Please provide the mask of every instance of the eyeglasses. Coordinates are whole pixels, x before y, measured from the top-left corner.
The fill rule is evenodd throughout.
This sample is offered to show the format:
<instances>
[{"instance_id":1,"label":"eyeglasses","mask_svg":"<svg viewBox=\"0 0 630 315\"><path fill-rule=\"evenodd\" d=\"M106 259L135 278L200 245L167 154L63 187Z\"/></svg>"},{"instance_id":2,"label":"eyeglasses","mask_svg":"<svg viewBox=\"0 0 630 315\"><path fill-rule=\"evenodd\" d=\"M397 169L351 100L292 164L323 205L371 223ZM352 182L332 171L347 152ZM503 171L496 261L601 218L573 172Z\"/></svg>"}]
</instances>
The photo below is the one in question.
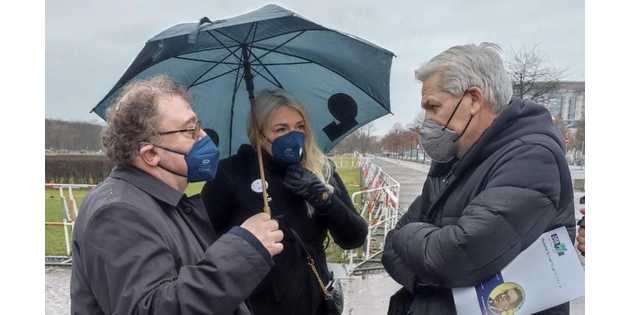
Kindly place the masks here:
<instances>
[{"instance_id":1,"label":"eyeglasses","mask_svg":"<svg viewBox=\"0 0 630 315\"><path fill-rule=\"evenodd\" d=\"M456 105L450 116L442 130L448 129L447 128L450 122L454 116L463 100L466 95L469 91L469 89L466 89ZM469 119L467 126L466 124L466 128L467 128L471 121Z\"/></svg>"},{"instance_id":2,"label":"eyeglasses","mask_svg":"<svg viewBox=\"0 0 630 315\"><path fill-rule=\"evenodd\" d=\"M194 127L192 128L175 130L160 132L157 133L160 135L165 135L177 133L187 133L190 138L195 139L196 139L200 132L202 127L201 126L201 121L197 120Z\"/></svg>"}]
</instances>

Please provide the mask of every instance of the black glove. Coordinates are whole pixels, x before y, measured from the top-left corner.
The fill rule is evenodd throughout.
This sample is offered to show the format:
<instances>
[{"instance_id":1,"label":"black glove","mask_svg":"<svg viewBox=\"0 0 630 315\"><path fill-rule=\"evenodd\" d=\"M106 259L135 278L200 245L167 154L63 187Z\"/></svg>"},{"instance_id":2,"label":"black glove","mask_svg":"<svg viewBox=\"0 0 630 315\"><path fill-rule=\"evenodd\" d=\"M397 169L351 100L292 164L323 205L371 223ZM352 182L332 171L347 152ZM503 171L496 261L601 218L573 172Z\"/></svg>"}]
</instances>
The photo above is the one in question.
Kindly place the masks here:
<instances>
[{"instance_id":1,"label":"black glove","mask_svg":"<svg viewBox=\"0 0 630 315\"><path fill-rule=\"evenodd\" d=\"M299 165L292 165L288 167L283 183L286 188L295 194L300 196L310 203L314 207L319 209L328 207L332 201L332 193L329 189L315 174L298 164Z\"/></svg>"}]
</instances>

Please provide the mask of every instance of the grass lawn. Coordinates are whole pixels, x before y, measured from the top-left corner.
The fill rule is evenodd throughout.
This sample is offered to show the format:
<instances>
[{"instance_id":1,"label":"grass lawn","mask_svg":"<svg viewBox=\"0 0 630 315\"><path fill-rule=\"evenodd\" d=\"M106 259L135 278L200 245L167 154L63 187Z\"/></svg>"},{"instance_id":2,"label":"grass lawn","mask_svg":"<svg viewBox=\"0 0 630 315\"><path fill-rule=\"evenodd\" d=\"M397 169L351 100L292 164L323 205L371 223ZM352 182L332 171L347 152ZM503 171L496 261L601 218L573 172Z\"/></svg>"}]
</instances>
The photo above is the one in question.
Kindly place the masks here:
<instances>
[{"instance_id":1,"label":"grass lawn","mask_svg":"<svg viewBox=\"0 0 630 315\"><path fill-rule=\"evenodd\" d=\"M51 225L45 225L45 255L50 256L65 256L66 252L64 232L63 226ZM62 210L63 208L62 202L57 189L45 189L45 222L62 222L63 216ZM191 196L200 192L203 186L203 182L189 184L186 191L186 195ZM79 206L89 190L77 190L73 190L77 206ZM72 236L72 231L69 231L70 239ZM63 194L67 194L66 189Z\"/></svg>"},{"instance_id":2,"label":"grass lawn","mask_svg":"<svg viewBox=\"0 0 630 315\"><path fill-rule=\"evenodd\" d=\"M355 192L360 190L360 173L358 168L338 168L337 171L343 181L350 196ZM329 234L330 241L329 245L326 251L327 260L330 262L341 262L345 261L343 256L344 250L332 242L332 238ZM355 205L358 211L358 205Z\"/></svg>"},{"instance_id":3,"label":"grass lawn","mask_svg":"<svg viewBox=\"0 0 630 315\"><path fill-rule=\"evenodd\" d=\"M57 256L58 255L66 255L63 226L45 226L45 255ZM62 222L63 216L62 211L63 207L60 199L58 190L54 189L46 189L45 194L45 222ZM343 162L343 168L337 163L338 167L337 171L341 177L350 195L354 192L359 190L360 175L357 168L349 168L351 160L346 158ZM330 261L342 261L343 250L334 244L331 240L327 253ZM189 184L185 193L189 196L199 193L203 186L203 182ZM79 207L88 190L74 190L74 196ZM71 230L69 234L72 238Z\"/></svg>"},{"instance_id":4,"label":"grass lawn","mask_svg":"<svg viewBox=\"0 0 630 315\"><path fill-rule=\"evenodd\" d=\"M186 195L190 197L201 192L202 189L205 182L197 182L195 183L190 183L187 188L185 192Z\"/></svg>"},{"instance_id":5,"label":"grass lawn","mask_svg":"<svg viewBox=\"0 0 630 315\"><path fill-rule=\"evenodd\" d=\"M51 226L45 226L45 255L50 255L54 256L61 255L66 255L66 251L64 237L64 231L63 226L49 225ZM62 208L63 210L62 202L59 195L59 191L55 189L45 189L45 222L62 222L63 218ZM74 196L78 206L89 190L74 190ZM71 229L69 232L70 238L72 235ZM63 194L67 194L65 190Z\"/></svg>"}]
</instances>

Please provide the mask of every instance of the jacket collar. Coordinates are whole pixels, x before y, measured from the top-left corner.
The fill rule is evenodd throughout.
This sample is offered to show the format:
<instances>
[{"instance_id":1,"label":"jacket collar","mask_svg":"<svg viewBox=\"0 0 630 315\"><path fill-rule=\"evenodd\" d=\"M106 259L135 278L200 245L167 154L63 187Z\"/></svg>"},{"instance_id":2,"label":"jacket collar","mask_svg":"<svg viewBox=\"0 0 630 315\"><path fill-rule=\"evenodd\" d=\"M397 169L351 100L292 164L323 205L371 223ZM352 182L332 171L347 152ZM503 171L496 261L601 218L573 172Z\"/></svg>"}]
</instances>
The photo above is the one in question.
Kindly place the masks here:
<instances>
[{"instance_id":1,"label":"jacket collar","mask_svg":"<svg viewBox=\"0 0 630 315\"><path fill-rule=\"evenodd\" d=\"M543 134L549 136L562 146L557 129L552 123L551 116L547 110L543 106L516 98L513 98L505 110L497 116L491 125L487 128L476 142L453 167L453 173L458 176L467 171L474 168L492 154L510 142L516 139L529 134Z\"/></svg>"},{"instance_id":2,"label":"jacket collar","mask_svg":"<svg viewBox=\"0 0 630 315\"><path fill-rule=\"evenodd\" d=\"M110 177L125 181L133 185L147 193L154 198L172 206L177 206L184 194L174 189L165 183L140 169L133 166L123 166L119 165L114 167L110 175Z\"/></svg>"}]
</instances>

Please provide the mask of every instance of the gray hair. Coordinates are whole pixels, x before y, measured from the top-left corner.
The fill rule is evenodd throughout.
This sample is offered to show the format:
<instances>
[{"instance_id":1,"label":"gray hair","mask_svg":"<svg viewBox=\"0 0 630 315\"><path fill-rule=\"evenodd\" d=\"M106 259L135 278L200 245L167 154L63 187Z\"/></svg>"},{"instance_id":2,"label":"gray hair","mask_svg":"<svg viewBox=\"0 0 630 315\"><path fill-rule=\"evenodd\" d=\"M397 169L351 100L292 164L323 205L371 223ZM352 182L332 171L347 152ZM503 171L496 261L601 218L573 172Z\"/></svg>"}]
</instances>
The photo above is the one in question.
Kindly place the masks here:
<instances>
[{"instance_id":1,"label":"gray hair","mask_svg":"<svg viewBox=\"0 0 630 315\"><path fill-rule=\"evenodd\" d=\"M423 81L436 73L440 73L441 87L444 91L454 95L461 95L467 89L471 87L477 87L481 89L484 97L495 113L499 113L507 106L513 93L511 81L505 68L500 54L501 49L497 44L484 42L478 45L473 44L454 46L434 57L428 62L415 71L416 79Z\"/></svg>"}]
</instances>

